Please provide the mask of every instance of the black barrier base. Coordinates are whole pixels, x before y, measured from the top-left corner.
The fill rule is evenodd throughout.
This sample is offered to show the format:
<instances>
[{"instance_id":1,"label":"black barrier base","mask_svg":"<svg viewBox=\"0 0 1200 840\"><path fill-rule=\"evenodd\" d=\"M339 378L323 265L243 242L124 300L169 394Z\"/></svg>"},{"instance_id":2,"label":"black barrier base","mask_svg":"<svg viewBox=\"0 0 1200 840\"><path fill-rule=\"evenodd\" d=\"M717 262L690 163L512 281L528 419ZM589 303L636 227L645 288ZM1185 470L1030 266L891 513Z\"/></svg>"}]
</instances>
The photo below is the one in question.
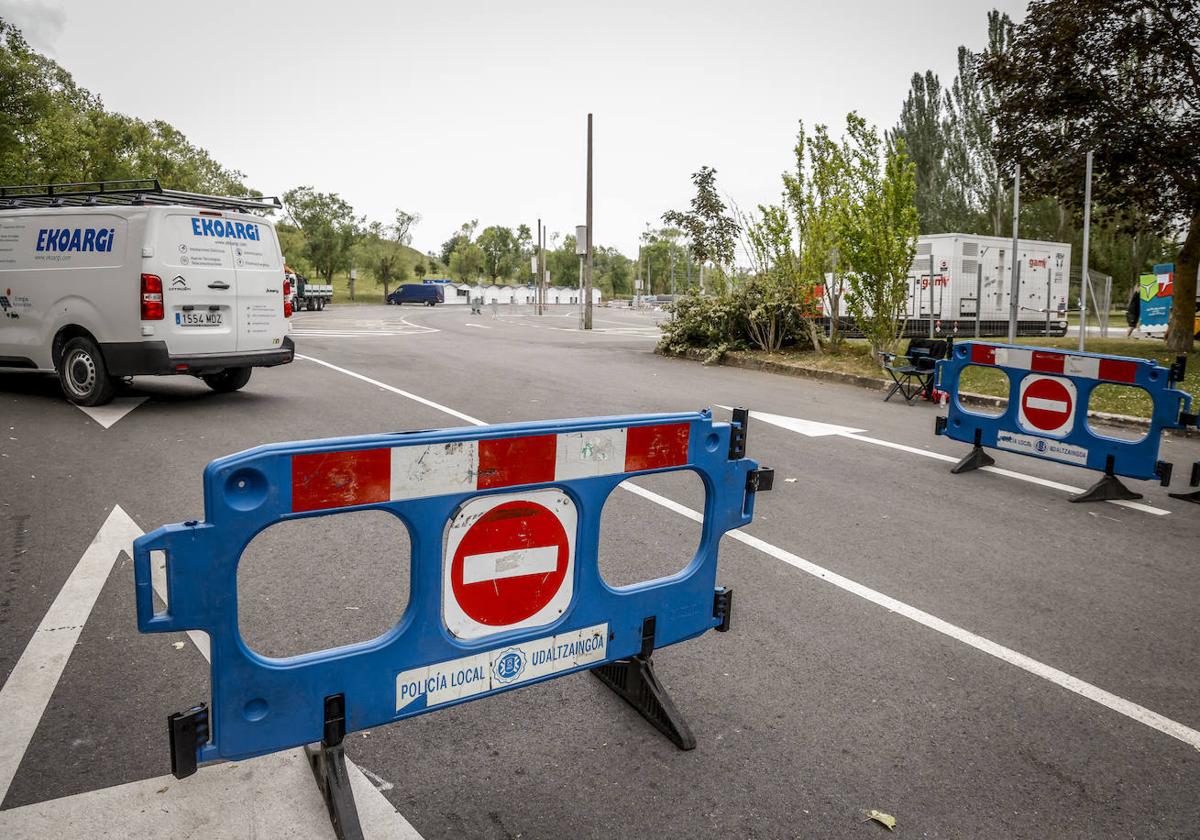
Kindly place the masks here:
<instances>
[{"instance_id":1,"label":"black barrier base","mask_svg":"<svg viewBox=\"0 0 1200 840\"><path fill-rule=\"evenodd\" d=\"M1200 490L1187 493L1168 493L1169 497L1197 504L1200 504Z\"/></svg>"},{"instance_id":2,"label":"black barrier base","mask_svg":"<svg viewBox=\"0 0 1200 840\"><path fill-rule=\"evenodd\" d=\"M326 805L335 835L340 840L364 840L363 834L346 766L342 742L345 732L345 713L344 696L340 694L325 698L325 731L323 741L317 745L306 745L304 749Z\"/></svg>"},{"instance_id":3,"label":"black barrier base","mask_svg":"<svg viewBox=\"0 0 1200 840\"><path fill-rule=\"evenodd\" d=\"M982 434L981 429L976 429L974 435L973 449L957 463L951 470L951 474L958 474L993 465L995 461L981 446ZM938 424L939 431L937 433L941 433L942 424Z\"/></svg>"},{"instance_id":4,"label":"black barrier base","mask_svg":"<svg viewBox=\"0 0 1200 840\"><path fill-rule=\"evenodd\" d=\"M951 470L952 475L970 471L984 467L994 465L995 461L981 446L974 446L972 450L957 463Z\"/></svg>"},{"instance_id":5,"label":"black barrier base","mask_svg":"<svg viewBox=\"0 0 1200 840\"><path fill-rule=\"evenodd\" d=\"M1070 497L1070 501L1075 503L1101 501L1133 500L1142 499L1144 495L1132 491L1113 474L1106 474L1084 493Z\"/></svg>"},{"instance_id":6,"label":"black barrier base","mask_svg":"<svg viewBox=\"0 0 1200 840\"><path fill-rule=\"evenodd\" d=\"M628 659L620 660L595 668L591 673L631 705L651 724L682 750L690 750L696 748L696 739L655 675L651 658L638 655Z\"/></svg>"},{"instance_id":7,"label":"black barrier base","mask_svg":"<svg viewBox=\"0 0 1200 840\"><path fill-rule=\"evenodd\" d=\"M643 620L641 652L635 656L606 664L592 670L592 674L630 704L651 724L682 750L695 749L696 740L687 724L656 677L651 658L654 646L656 618L652 616ZM728 611L730 592L717 592L718 603L725 595L725 606ZM728 630L727 611L719 629Z\"/></svg>"}]
</instances>

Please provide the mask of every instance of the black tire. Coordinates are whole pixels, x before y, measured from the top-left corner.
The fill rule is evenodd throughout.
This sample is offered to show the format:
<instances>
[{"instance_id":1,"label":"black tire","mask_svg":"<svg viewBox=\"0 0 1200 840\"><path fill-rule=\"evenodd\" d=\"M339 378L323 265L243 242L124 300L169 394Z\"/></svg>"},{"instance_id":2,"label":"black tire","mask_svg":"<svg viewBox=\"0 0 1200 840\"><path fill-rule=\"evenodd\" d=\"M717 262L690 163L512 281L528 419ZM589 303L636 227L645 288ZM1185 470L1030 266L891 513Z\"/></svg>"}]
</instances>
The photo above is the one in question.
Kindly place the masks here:
<instances>
[{"instance_id":1,"label":"black tire","mask_svg":"<svg viewBox=\"0 0 1200 840\"><path fill-rule=\"evenodd\" d=\"M93 406L106 404L113 399L117 385L108 373L106 364L98 347L91 339L80 336L68 340L63 348L58 367L60 384L67 399L76 405Z\"/></svg>"},{"instance_id":2,"label":"black tire","mask_svg":"<svg viewBox=\"0 0 1200 840\"><path fill-rule=\"evenodd\" d=\"M316 305L313 299L309 298L306 302L306 310L311 312L316 309Z\"/></svg>"},{"instance_id":3,"label":"black tire","mask_svg":"<svg viewBox=\"0 0 1200 840\"><path fill-rule=\"evenodd\" d=\"M204 382L213 390L219 393L225 393L237 391L246 385L251 376L252 368L248 367L226 369L220 373L200 376Z\"/></svg>"},{"instance_id":4,"label":"black tire","mask_svg":"<svg viewBox=\"0 0 1200 840\"><path fill-rule=\"evenodd\" d=\"M323 298L319 298L317 301L317 310L322 312L325 307L326 300Z\"/></svg>"}]
</instances>

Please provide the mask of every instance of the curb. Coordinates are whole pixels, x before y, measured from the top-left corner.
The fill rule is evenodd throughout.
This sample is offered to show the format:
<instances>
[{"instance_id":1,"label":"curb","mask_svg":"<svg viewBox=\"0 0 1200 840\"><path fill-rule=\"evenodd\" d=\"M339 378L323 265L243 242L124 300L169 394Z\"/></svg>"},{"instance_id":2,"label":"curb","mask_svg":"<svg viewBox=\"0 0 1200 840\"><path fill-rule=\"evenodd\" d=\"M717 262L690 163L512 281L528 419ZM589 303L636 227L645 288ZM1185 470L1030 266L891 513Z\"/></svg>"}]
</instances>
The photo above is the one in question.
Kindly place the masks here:
<instances>
[{"instance_id":1,"label":"curb","mask_svg":"<svg viewBox=\"0 0 1200 840\"><path fill-rule=\"evenodd\" d=\"M656 347L654 352L659 355L725 366L830 382L854 385L881 391L891 385L887 380L856 374L822 370L745 355L737 351L728 351L718 361L707 362L708 354L703 350L690 349L681 353L664 351ZM1151 422L1146 418L1102 412L1088 412L1088 418L1113 426L1147 429ZM1007 407L1008 399L1000 397L964 392L959 395L960 401L966 404L1002 408ZM1186 429L1165 429L1168 434L1186 435Z\"/></svg>"}]
</instances>

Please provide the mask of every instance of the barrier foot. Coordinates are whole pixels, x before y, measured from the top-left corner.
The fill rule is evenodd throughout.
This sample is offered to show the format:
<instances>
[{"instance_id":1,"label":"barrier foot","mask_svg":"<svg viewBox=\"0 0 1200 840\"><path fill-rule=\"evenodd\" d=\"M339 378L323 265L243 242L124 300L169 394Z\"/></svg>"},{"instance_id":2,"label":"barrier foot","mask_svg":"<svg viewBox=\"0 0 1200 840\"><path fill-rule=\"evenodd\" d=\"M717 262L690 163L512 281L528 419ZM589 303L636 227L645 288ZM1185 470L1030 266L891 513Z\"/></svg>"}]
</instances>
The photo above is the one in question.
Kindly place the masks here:
<instances>
[{"instance_id":1,"label":"barrier foot","mask_svg":"<svg viewBox=\"0 0 1200 840\"><path fill-rule=\"evenodd\" d=\"M1188 493L1168 493L1169 497L1197 504L1200 504L1200 490L1199 490Z\"/></svg>"},{"instance_id":2,"label":"barrier foot","mask_svg":"<svg viewBox=\"0 0 1200 840\"><path fill-rule=\"evenodd\" d=\"M651 658L637 655L628 659L618 660L592 670L592 674L631 705L651 724L683 751L695 749L696 740L686 722L655 675Z\"/></svg>"},{"instance_id":3,"label":"barrier foot","mask_svg":"<svg viewBox=\"0 0 1200 840\"><path fill-rule=\"evenodd\" d=\"M325 698L325 736L319 745L305 745L304 749L326 805L335 835L339 840L364 840L363 834L347 770L342 742L344 735L344 696L339 694Z\"/></svg>"},{"instance_id":4,"label":"barrier foot","mask_svg":"<svg viewBox=\"0 0 1200 840\"><path fill-rule=\"evenodd\" d=\"M951 474L958 474L993 465L996 461L980 446L974 446L972 450L957 463L951 470Z\"/></svg>"},{"instance_id":5,"label":"barrier foot","mask_svg":"<svg viewBox=\"0 0 1200 840\"><path fill-rule=\"evenodd\" d=\"M951 470L951 474L958 474L993 465L995 461L983 448L981 444L982 434L980 429L976 429L974 433L973 449L957 463ZM942 428L940 422L937 427Z\"/></svg>"},{"instance_id":6,"label":"barrier foot","mask_svg":"<svg viewBox=\"0 0 1200 840\"><path fill-rule=\"evenodd\" d=\"M1119 480L1114 474L1107 473L1084 493L1069 498L1071 502L1115 501L1120 500L1133 500L1142 499L1144 495L1132 491Z\"/></svg>"},{"instance_id":7,"label":"barrier foot","mask_svg":"<svg viewBox=\"0 0 1200 840\"><path fill-rule=\"evenodd\" d=\"M683 751L695 749L696 740L687 724L656 677L651 659L654 647L656 618L652 616L643 619L641 653L627 659L617 660L594 669L590 672L619 696L623 698L651 724ZM724 620L720 629L729 629Z\"/></svg>"}]
</instances>

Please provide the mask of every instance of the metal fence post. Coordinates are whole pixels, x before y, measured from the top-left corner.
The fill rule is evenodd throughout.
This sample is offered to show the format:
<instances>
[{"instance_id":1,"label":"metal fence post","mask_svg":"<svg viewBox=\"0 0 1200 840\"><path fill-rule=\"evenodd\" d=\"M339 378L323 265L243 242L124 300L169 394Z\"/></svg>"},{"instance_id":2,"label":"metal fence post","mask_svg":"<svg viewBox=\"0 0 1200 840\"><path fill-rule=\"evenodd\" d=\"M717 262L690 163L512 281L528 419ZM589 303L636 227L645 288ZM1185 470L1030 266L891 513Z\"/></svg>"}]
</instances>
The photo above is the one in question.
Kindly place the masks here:
<instances>
[{"instance_id":1,"label":"metal fence post","mask_svg":"<svg viewBox=\"0 0 1200 840\"><path fill-rule=\"evenodd\" d=\"M979 338L981 333L982 286L982 258L977 265L976 300L976 305L974 337Z\"/></svg>"}]
</instances>

